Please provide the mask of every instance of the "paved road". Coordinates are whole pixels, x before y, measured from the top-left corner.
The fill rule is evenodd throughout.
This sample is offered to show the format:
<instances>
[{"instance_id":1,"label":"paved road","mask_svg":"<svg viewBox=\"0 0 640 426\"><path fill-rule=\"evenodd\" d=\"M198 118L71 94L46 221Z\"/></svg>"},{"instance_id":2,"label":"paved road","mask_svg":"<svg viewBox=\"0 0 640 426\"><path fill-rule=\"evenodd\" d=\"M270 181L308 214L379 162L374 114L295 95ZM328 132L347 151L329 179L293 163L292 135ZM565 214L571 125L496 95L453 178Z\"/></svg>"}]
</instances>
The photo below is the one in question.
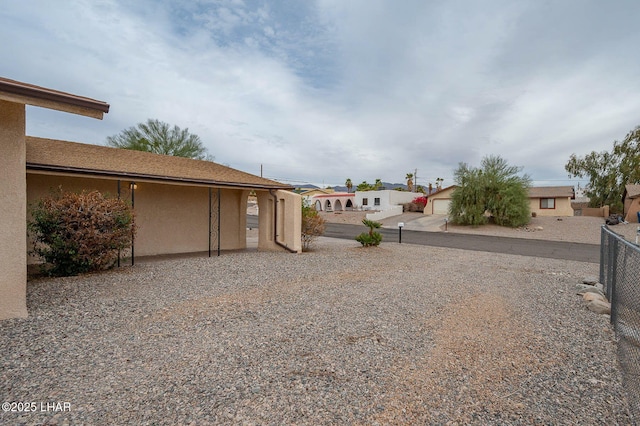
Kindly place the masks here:
<instances>
[{"instance_id":1,"label":"paved road","mask_svg":"<svg viewBox=\"0 0 640 426\"><path fill-rule=\"evenodd\" d=\"M567 242L475 235L452 233L402 230L402 243L413 244L450 248L538 257L570 260L594 263L599 263L599 245ZM361 225L327 223L325 232L323 236L327 237L353 240L355 236L368 229ZM379 230L383 236L383 241L398 242L399 233L397 229L383 228ZM257 216L248 216L248 227L257 227Z\"/></svg>"}]
</instances>

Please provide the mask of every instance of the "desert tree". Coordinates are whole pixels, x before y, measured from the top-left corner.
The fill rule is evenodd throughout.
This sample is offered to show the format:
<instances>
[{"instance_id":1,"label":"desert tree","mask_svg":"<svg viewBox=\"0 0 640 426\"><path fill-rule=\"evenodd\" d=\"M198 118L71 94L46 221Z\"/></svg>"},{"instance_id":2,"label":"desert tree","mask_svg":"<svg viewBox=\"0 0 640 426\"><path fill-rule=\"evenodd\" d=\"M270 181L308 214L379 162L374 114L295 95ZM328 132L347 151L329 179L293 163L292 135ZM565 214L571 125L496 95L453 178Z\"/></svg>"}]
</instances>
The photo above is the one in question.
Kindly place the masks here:
<instances>
[{"instance_id":1,"label":"desert tree","mask_svg":"<svg viewBox=\"0 0 640 426\"><path fill-rule=\"evenodd\" d=\"M413 192L414 181L413 183L414 174L412 173L407 173L405 178L407 182L407 187L409 192Z\"/></svg>"},{"instance_id":2,"label":"desert tree","mask_svg":"<svg viewBox=\"0 0 640 426\"><path fill-rule=\"evenodd\" d=\"M353 184L351 179L349 178L347 178L345 182L345 185L347 188L348 193L350 193L352 188L353 188Z\"/></svg>"},{"instance_id":3,"label":"desert tree","mask_svg":"<svg viewBox=\"0 0 640 426\"><path fill-rule=\"evenodd\" d=\"M529 223L530 213L528 194L531 179L526 175L519 175L522 168L508 165L505 160L498 156L488 156L483 159L481 168L473 168L462 162L454 173L454 179L457 185L452 195L452 199L449 210L449 216L453 223L476 226L487 223L487 212L498 225L516 227Z\"/></svg>"},{"instance_id":4,"label":"desert tree","mask_svg":"<svg viewBox=\"0 0 640 426\"><path fill-rule=\"evenodd\" d=\"M188 128L183 129L155 119L149 119L144 123L139 123L135 126L122 130L119 134L107 137L107 145L118 148L150 152L159 154L213 161L213 157L208 155L207 151L198 135L190 133Z\"/></svg>"},{"instance_id":5,"label":"desert tree","mask_svg":"<svg viewBox=\"0 0 640 426\"><path fill-rule=\"evenodd\" d=\"M622 196L626 184L640 184L640 125L627 134L622 142L614 141L611 152L605 151L599 152L593 151L583 157L578 157L575 153L571 155L569 160L565 166L565 170L573 177L588 178L589 182L585 189L585 194L590 198L590 207L601 207L608 204L613 212L618 213L623 211Z\"/></svg>"}]
</instances>

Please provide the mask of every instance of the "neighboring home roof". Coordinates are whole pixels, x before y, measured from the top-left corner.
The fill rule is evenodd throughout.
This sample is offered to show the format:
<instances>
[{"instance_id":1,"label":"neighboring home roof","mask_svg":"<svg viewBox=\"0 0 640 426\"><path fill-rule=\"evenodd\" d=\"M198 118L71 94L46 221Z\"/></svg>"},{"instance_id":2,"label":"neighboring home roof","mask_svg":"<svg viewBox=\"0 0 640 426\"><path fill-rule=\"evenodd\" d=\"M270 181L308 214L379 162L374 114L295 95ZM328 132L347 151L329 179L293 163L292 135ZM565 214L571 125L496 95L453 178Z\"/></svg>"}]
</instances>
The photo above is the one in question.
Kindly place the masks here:
<instances>
[{"instance_id":1,"label":"neighboring home roof","mask_svg":"<svg viewBox=\"0 0 640 426\"><path fill-rule=\"evenodd\" d=\"M105 102L92 99L38 86L9 79L0 77L0 99L23 104L47 108L89 116L95 118L102 119L104 113L108 113L110 106Z\"/></svg>"},{"instance_id":2,"label":"neighboring home roof","mask_svg":"<svg viewBox=\"0 0 640 426\"><path fill-rule=\"evenodd\" d=\"M625 185L625 191L624 189L623 199L626 197L633 199L640 197L640 185L636 184L627 184L629 185Z\"/></svg>"},{"instance_id":3,"label":"neighboring home roof","mask_svg":"<svg viewBox=\"0 0 640 426\"><path fill-rule=\"evenodd\" d=\"M301 192L300 193L301 196L312 196L315 194L328 194L333 193L333 190L315 188L313 189L305 190Z\"/></svg>"},{"instance_id":4,"label":"neighboring home roof","mask_svg":"<svg viewBox=\"0 0 640 426\"><path fill-rule=\"evenodd\" d=\"M451 189L454 189L458 186L456 185L451 185L445 188L437 189L429 194L425 195L428 197L447 191Z\"/></svg>"},{"instance_id":5,"label":"neighboring home roof","mask_svg":"<svg viewBox=\"0 0 640 426\"><path fill-rule=\"evenodd\" d=\"M27 170L33 170L90 175L134 180L139 179L167 181L233 187L241 187L267 189L291 189L290 186L231 168L212 162L109 147L31 137L26 137L26 162Z\"/></svg>"},{"instance_id":6,"label":"neighboring home roof","mask_svg":"<svg viewBox=\"0 0 640 426\"><path fill-rule=\"evenodd\" d=\"M529 198L544 198L567 197L574 198L574 190L573 186L550 186L548 187L531 187L529 190Z\"/></svg>"}]
</instances>

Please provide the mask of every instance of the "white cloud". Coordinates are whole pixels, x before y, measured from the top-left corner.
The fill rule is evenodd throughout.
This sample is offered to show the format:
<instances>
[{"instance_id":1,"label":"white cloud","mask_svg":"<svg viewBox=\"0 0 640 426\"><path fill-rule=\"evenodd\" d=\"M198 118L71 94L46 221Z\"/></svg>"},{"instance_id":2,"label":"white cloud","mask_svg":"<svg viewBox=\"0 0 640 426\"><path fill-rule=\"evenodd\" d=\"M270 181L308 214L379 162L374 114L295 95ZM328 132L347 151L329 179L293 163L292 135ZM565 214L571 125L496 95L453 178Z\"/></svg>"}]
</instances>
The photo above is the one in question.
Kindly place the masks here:
<instances>
[{"instance_id":1,"label":"white cloud","mask_svg":"<svg viewBox=\"0 0 640 426\"><path fill-rule=\"evenodd\" d=\"M537 179L565 183L564 165L570 154L610 149L614 139L620 139L638 123L640 61L633 54L640 38L629 21L640 11L640 4L625 1L612 5L596 1L553 3L500 1L476 2L420 2L361 1L273 2L227 0L180 2L77 1L57 4L35 1L7 3L0 12L0 37L11 42L0 44L3 59L0 75L110 102L111 110L103 122L30 108L27 127L30 134L94 143L148 118L158 118L199 134L218 161L257 174L262 163L268 176L339 185L346 179L402 181L406 173L415 169L425 182L443 176L448 184L459 161L477 165L484 155L499 154Z\"/></svg>"}]
</instances>

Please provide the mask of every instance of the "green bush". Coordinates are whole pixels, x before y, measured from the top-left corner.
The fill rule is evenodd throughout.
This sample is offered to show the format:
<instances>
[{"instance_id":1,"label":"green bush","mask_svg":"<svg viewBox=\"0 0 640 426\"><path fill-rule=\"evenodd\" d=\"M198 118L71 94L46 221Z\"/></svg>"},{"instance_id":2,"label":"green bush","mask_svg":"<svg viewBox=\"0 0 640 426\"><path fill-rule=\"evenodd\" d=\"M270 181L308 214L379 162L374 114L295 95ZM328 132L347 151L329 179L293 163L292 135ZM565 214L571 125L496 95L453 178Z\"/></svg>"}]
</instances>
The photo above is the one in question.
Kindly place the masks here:
<instances>
[{"instance_id":1,"label":"green bush","mask_svg":"<svg viewBox=\"0 0 640 426\"><path fill-rule=\"evenodd\" d=\"M125 201L114 198L107 198L97 191L77 193L64 193L59 189L56 193L39 201L31 209L32 218L27 225L33 237L33 254L41 257L46 262L42 271L54 276L66 276L106 269L113 266L117 260L119 251L131 246L135 230L133 210Z\"/></svg>"},{"instance_id":2,"label":"green bush","mask_svg":"<svg viewBox=\"0 0 640 426\"><path fill-rule=\"evenodd\" d=\"M354 239L362 244L363 247L377 246L381 243L382 239L382 235L378 232L373 230L381 227L381 223L363 218L362 222L365 226L369 227L369 232L363 232Z\"/></svg>"}]
</instances>

